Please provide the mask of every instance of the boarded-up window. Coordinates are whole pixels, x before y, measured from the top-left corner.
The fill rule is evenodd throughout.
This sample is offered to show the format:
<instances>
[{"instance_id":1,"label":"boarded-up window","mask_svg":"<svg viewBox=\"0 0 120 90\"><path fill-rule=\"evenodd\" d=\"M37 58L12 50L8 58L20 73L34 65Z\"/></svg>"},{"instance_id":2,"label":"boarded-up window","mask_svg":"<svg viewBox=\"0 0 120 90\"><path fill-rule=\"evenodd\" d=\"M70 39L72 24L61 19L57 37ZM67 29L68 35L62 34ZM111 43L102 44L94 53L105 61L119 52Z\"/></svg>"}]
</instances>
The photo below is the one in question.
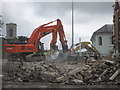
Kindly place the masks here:
<instances>
[{"instance_id":1,"label":"boarded-up window","mask_svg":"<svg viewBox=\"0 0 120 90\"><path fill-rule=\"evenodd\" d=\"M99 39L99 45L102 45L102 37L97 38Z\"/></svg>"},{"instance_id":2,"label":"boarded-up window","mask_svg":"<svg viewBox=\"0 0 120 90\"><path fill-rule=\"evenodd\" d=\"M13 29L10 29L9 32L9 36L13 36Z\"/></svg>"},{"instance_id":3,"label":"boarded-up window","mask_svg":"<svg viewBox=\"0 0 120 90\"><path fill-rule=\"evenodd\" d=\"M111 37L111 41L112 43L110 44L114 44L114 36Z\"/></svg>"}]
</instances>

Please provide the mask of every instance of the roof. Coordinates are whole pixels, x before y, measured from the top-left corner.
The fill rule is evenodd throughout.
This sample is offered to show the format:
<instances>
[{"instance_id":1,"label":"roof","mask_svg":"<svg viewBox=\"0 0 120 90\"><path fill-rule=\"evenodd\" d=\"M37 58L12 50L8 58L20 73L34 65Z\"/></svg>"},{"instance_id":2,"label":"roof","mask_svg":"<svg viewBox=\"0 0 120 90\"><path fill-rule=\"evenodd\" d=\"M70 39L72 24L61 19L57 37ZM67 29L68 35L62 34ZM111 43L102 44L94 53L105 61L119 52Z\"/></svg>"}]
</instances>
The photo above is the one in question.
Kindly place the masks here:
<instances>
[{"instance_id":1,"label":"roof","mask_svg":"<svg viewBox=\"0 0 120 90\"><path fill-rule=\"evenodd\" d=\"M92 39L96 34L103 33L113 33L113 24L105 24L105 25L93 33L92 38L91 36L91 41Z\"/></svg>"},{"instance_id":2,"label":"roof","mask_svg":"<svg viewBox=\"0 0 120 90\"><path fill-rule=\"evenodd\" d=\"M10 22L12 23L8 23L5 25L16 25L18 24L14 23Z\"/></svg>"},{"instance_id":3,"label":"roof","mask_svg":"<svg viewBox=\"0 0 120 90\"><path fill-rule=\"evenodd\" d=\"M107 24L105 25L93 33L109 33L113 32L113 25L111 24Z\"/></svg>"}]
</instances>

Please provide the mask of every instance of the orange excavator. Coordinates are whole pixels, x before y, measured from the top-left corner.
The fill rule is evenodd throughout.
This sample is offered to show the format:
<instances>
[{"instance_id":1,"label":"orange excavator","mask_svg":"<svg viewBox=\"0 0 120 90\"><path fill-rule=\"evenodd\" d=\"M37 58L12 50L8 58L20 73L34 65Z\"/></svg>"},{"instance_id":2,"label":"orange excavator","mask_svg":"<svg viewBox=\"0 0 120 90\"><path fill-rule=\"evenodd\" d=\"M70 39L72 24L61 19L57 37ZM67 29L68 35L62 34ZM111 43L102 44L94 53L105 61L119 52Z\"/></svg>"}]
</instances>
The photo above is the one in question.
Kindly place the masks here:
<instances>
[{"instance_id":1,"label":"orange excavator","mask_svg":"<svg viewBox=\"0 0 120 90\"><path fill-rule=\"evenodd\" d=\"M57 46L56 44L57 40L57 34L59 34L61 45L62 43L63 52L67 52L68 50L67 40L66 40L64 31L62 23L60 19L57 19L57 20L49 22L50 23L44 24L40 26L34 30L26 44L5 44L5 52L10 53L10 55L12 55L14 57L16 55L25 59L26 55L30 55L28 54L32 53L36 52L35 53L39 52L39 43L40 39L49 34L52 33L52 39L50 44L50 48L55 51ZM52 25L48 26L48 25L53 23L53 22L57 21L57 24L56 25Z\"/></svg>"}]
</instances>

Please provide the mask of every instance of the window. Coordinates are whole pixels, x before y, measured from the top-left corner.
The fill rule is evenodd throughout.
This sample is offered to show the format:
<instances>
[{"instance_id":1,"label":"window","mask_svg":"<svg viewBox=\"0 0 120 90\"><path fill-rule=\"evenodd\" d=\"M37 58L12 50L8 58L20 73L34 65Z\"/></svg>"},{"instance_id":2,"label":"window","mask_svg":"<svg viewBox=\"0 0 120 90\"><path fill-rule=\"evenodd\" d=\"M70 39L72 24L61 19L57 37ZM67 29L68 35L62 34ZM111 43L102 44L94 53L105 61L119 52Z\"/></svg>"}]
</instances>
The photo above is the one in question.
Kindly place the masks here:
<instances>
[{"instance_id":1,"label":"window","mask_svg":"<svg viewBox=\"0 0 120 90\"><path fill-rule=\"evenodd\" d=\"M9 36L13 36L13 29L10 29L9 32Z\"/></svg>"},{"instance_id":2,"label":"window","mask_svg":"<svg viewBox=\"0 0 120 90\"><path fill-rule=\"evenodd\" d=\"M99 45L102 45L102 37L97 38L99 39L98 42L99 40Z\"/></svg>"},{"instance_id":3,"label":"window","mask_svg":"<svg viewBox=\"0 0 120 90\"><path fill-rule=\"evenodd\" d=\"M114 38L116 37L112 36L111 39L111 44L114 44Z\"/></svg>"}]
</instances>

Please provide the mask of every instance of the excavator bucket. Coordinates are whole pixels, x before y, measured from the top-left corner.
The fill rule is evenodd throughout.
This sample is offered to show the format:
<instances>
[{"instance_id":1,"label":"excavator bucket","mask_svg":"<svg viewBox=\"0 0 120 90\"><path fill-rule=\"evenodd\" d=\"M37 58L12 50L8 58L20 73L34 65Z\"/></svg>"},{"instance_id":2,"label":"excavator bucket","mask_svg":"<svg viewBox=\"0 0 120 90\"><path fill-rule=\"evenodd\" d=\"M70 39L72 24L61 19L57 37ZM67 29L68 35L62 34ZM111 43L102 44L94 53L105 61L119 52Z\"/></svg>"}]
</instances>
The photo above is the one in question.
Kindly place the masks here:
<instances>
[{"instance_id":1,"label":"excavator bucket","mask_svg":"<svg viewBox=\"0 0 120 90\"><path fill-rule=\"evenodd\" d=\"M68 45L64 45L66 46L63 46L63 53L69 52L68 51Z\"/></svg>"}]
</instances>

